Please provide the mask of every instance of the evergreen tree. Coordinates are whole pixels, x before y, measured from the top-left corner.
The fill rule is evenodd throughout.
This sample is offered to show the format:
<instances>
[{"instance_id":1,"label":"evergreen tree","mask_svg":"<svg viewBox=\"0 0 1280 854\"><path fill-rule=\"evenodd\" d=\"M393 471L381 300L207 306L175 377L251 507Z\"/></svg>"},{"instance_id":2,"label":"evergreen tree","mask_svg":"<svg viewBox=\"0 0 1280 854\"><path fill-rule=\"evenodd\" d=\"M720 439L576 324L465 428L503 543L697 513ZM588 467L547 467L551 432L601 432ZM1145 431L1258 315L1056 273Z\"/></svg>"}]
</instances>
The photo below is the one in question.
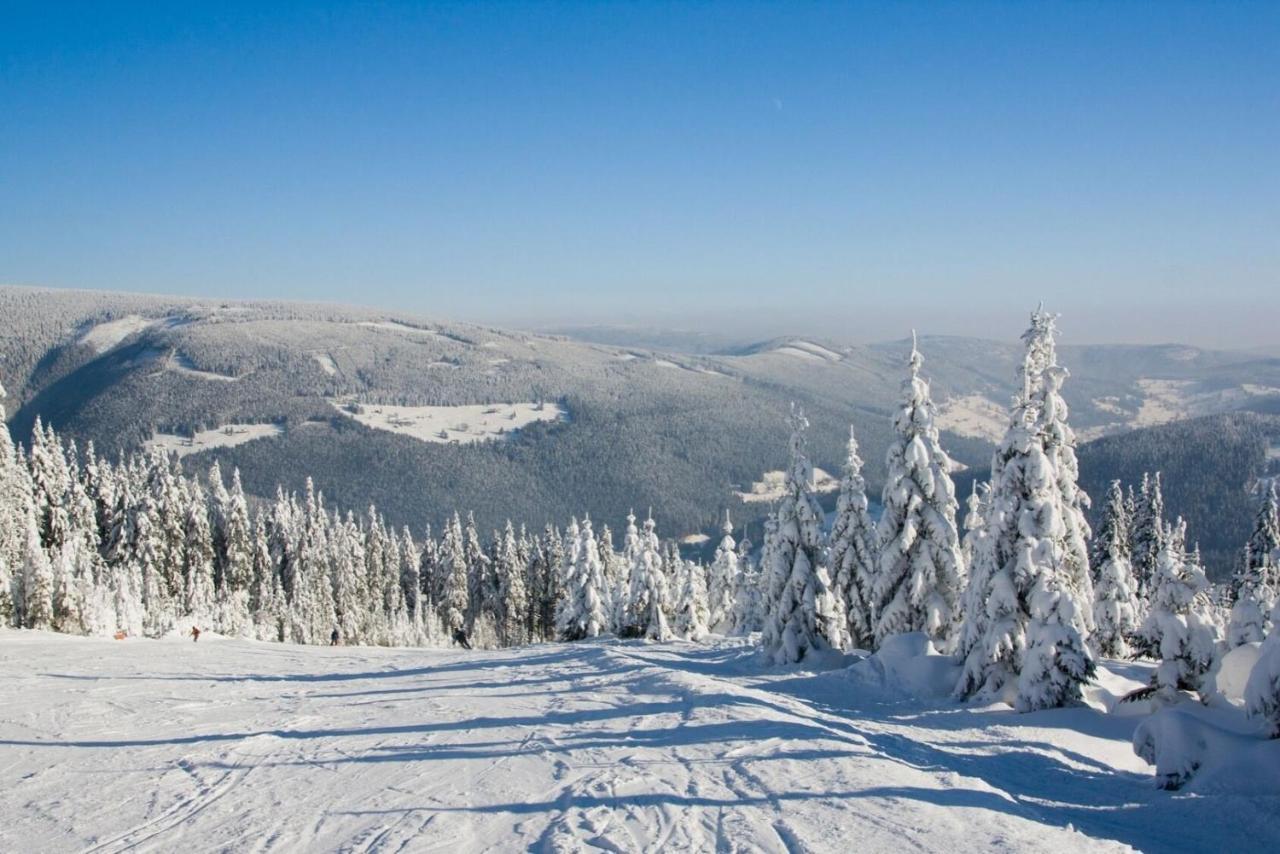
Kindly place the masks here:
<instances>
[{"instance_id":1,"label":"evergreen tree","mask_svg":"<svg viewBox=\"0 0 1280 854\"><path fill-rule=\"evenodd\" d=\"M1198 690L1203 676L1214 663L1217 644L1212 625L1203 612L1198 596L1208 584L1201 568L1187 560L1181 545L1186 535L1177 531L1185 525L1179 519L1176 528L1166 528L1161 538L1162 546L1152 587L1150 611L1139 633L1147 648L1155 651L1161 661L1152 679L1165 701L1172 700L1178 690Z\"/></svg>"},{"instance_id":2,"label":"evergreen tree","mask_svg":"<svg viewBox=\"0 0 1280 854\"><path fill-rule=\"evenodd\" d=\"M717 548L711 568L708 595L708 624L710 631L728 635L733 629L733 615L734 599L739 581L739 566L735 540L732 535L733 528L727 508L721 528L722 538Z\"/></svg>"},{"instance_id":3,"label":"evergreen tree","mask_svg":"<svg viewBox=\"0 0 1280 854\"><path fill-rule=\"evenodd\" d=\"M813 494L813 472L805 451L804 433L808 425L802 411L793 409L788 423L791 428L790 460L784 481L783 494L772 515L774 524L766 541L764 564L764 622L762 642L766 657L778 664L800 662L810 650L826 648L818 625L827 615L820 616L819 609L830 593L822 588L818 570L822 566L823 550L821 526L822 512Z\"/></svg>"},{"instance_id":4,"label":"evergreen tree","mask_svg":"<svg viewBox=\"0 0 1280 854\"><path fill-rule=\"evenodd\" d=\"M1277 495L1274 482L1269 486L1260 505L1253 532L1243 552L1240 565L1233 579L1232 586L1235 599L1227 632L1227 643L1232 648L1250 642L1262 641L1269 631L1266 618L1271 612L1280 594L1280 568L1276 564L1275 556L1280 548L1280 522L1277 518Z\"/></svg>"},{"instance_id":5,"label":"evergreen tree","mask_svg":"<svg viewBox=\"0 0 1280 854\"><path fill-rule=\"evenodd\" d=\"M1096 547L1094 560L1098 575L1095 591L1094 613L1096 624L1092 642L1099 655L1115 658L1126 658L1130 652L1128 638L1137 628L1139 610L1129 556L1129 535L1127 523L1125 499L1119 480L1111 483L1102 524L1095 542Z\"/></svg>"},{"instance_id":6,"label":"evergreen tree","mask_svg":"<svg viewBox=\"0 0 1280 854\"><path fill-rule=\"evenodd\" d=\"M526 643L528 639L526 630L529 605L526 584L526 568L523 564L519 553L518 542L512 523L508 520L502 535L496 563L501 587L502 642L509 646Z\"/></svg>"},{"instance_id":7,"label":"evergreen tree","mask_svg":"<svg viewBox=\"0 0 1280 854\"><path fill-rule=\"evenodd\" d=\"M1261 647L1260 655L1249 676L1245 691L1246 710L1249 716L1262 722L1270 738L1280 738L1280 631L1272 631ZM1280 625L1280 603L1277 603L1270 616L1273 625Z\"/></svg>"},{"instance_id":8,"label":"evergreen tree","mask_svg":"<svg viewBox=\"0 0 1280 854\"><path fill-rule=\"evenodd\" d=\"M1009 427L993 458L990 497L984 536L974 544L974 564L965 597L966 611L959 647L965 662L956 692L959 696L1001 696L1022 711L1078 702L1082 683L1092 677L1094 665L1085 643L1087 629L1079 603L1080 589L1068 560L1069 528L1063 517L1071 510L1063 495L1062 478L1056 468L1063 456L1049 453L1057 415L1049 399L1060 386L1061 378L1052 356L1052 319L1037 309L1025 339L1027 347L1021 372L1022 391L1014 400Z\"/></svg>"},{"instance_id":9,"label":"evergreen tree","mask_svg":"<svg viewBox=\"0 0 1280 854\"><path fill-rule=\"evenodd\" d=\"M895 440L887 453L887 475L882 498L883 512L878 526L877 565L871 592L876 618L875 639L878 644L891 634L925 631L940 649L952 648L965 576L955 519L957 506L950 474L953 464L940 445L928 383L920 377L921 357L914 344L908 362L910 373L903 385L904 402L894 416Z\"/></svg>"},{"instance_id":10,"label":"evergreen tree","mask_svg":"<svg viewBox=\"0 0 1280 854\"><path fill-rule=\"evenodd\" d=\"M570 550L574 563L570 572L566 574L566 594L557 617L557 634L561 640L574 641L598 636L608 631L609 621L605 606L604 591L606 584L598 548L588 514L581 523L580 538L576 548ZM578 526L572 524L570 531Z\"/></svg>"},{"instance_id":11,"label":"evergreen tree","mask_svg":"<svg viewBox=\"0 0 1280 854\"><path fill-rule=\"evenodd\" d=\"M1162 536L1165 529L1163 499L1161 489L1161 476L1158 471L1154 476L1144 473L1132 516L1131 543L1132 562L1139 601L1144 602L1150 599L1156 573L1158 556L1163 547Z\"/></svg>"},{"instance_id":12,"label":"evergreen tree","mask_svg":"<svg viewBox=\"0 0 1280 854\"><path fill-rule=\"evenodd\" d=\"M439 564L440 588L436 599L441 621L447 632L451 633L463 627L469 610L469 595L466 559L462 527L459 515L455 512L444 530L440 547Z\"/></svg>"},{"instance_id":13,"label":"evergreen tree","mask_svg":"<svg viewBox=\"0 0 1280 854\"><path fill-rule=\"evenodd\" d=\"M869 514L865 482L862 475L863 462L859 455L855 436L851 425L835 517L830 536L830 562L834 577L834 590L846 615L849 644L852 648L870 649L875 642L875 618L871 605L876 569L876 533Z\"/></svg>"},{"instance_id":14,"label":"evergreen tree","mask_svg":"<svg viewBox=\"0 0 1280 854\"><path fill-rule=\"evenodd\" d=\"M697 641L706 636L709 615L707 605L707 588L704 571L700 565L686 561L681 574L681 587L675 608L674 629L676 635L690 641Z\"/></svg>"},{"instance_id":15,"label":"evergreen tree","mask_svg":"<svg viewBox=\"0 0 1280 854\"><path fill-rule=\"evenodd\" d=\"M626 635L658 641L666 641L672 637L670 626L667 619L669 591L660 553L660 544L656 531L656 524L650 511L640 538L639 549L631 569L628 599Z\"/></svg>"}]
</instances>

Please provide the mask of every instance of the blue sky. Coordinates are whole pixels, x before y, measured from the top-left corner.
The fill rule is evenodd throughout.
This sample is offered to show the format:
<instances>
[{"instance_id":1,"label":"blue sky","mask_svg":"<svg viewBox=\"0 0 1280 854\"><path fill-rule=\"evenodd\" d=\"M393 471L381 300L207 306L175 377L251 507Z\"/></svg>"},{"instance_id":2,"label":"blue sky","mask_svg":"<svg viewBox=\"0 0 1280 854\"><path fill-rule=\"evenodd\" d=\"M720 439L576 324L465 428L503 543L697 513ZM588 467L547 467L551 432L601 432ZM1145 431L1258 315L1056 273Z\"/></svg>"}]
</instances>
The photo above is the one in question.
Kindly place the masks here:
<instances>
[{"instance_id":1,"label":"blue sky","mask_svg":"<svg viewBox=\"0 0 1280 854\"><path fill-rule=\"evenodd\" d=\"M907 323L927 331L1012 337L1037 299L1065 313L1062 326L1074 340L1173 340L1252 346L1274 343L1280 277L1280 3L475 4L119 4L2 4L0 12L0 282L202 295L337 300L511 324L642 322L762 332L805 331L855 340L901 336Z\"/></svg>"}]
</instances>

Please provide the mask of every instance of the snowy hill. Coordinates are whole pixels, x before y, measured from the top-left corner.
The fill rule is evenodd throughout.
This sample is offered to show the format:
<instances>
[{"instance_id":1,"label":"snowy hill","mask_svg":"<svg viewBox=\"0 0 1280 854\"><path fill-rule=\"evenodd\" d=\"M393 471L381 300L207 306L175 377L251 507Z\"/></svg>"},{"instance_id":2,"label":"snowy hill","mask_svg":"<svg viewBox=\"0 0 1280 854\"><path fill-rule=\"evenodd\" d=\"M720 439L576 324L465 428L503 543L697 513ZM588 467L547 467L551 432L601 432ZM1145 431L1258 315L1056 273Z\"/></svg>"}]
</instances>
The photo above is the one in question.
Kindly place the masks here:
<instances>
[{"instance_id":1,"label":"snowy hill","mask_svg":"<svg viewBox=\"0 0 1280 854\"><path fill-rule=\"evenodd\" d=\"M8 850L253 850L827 851L916 849L926 851L1248 850L1277 840L1275 780L1218 780L1180 795L1159 791L1128 743L1136 720L1085 708L1029 714L910 698L862 664L821 673L763 670L742 642L717 641L705 646L600 642L471 653L436 650L334 649L204 639L121 642L6 630L0 634L0 661L7 689L0 701L0 737L9 783L0 789L0 846Z\"/></svg>"},{"instance_id":2,"label":"snowy hill","mask_svg":"<svg viewBox=\"0 0 1280 854\"><path fill-rule=\"evenodd\" d=\"M420 528L455 509L474 510L482 531L511 518L537 527L589 509L617 526L630 507L653 507L661 529L674 537L713 532L720 510L786 460L785 412L793 400L803 405L812 423L811 449L816 465L838 473L849 422L857 428L873 493L880 488L890 423L904 369L905 340L860 347L798 335L715 354L663 352L634 345L685 339L631 333L610 345L608 329L593 329L585 341L381 311L328 305L184 299L109 293L0 288L0 380L10 392L10 428L23 441L37 415L80 442L92 439L108 456L149 443L177 449L192 472L216 460L241 469L250 494L270 497L278 484L299 491L307 474L336 506L360 512L374 502L393 524ZM1218 353L1183 347L1063 347L1060 354L1073 374L1065 389L1074 425L1083 438L1201 414L1274 407L1280 385L1280 361L1253 354ZM1016 345L968 338L922 337L921 344L950 455L975 472L987 467L1012 387ZM733 509L746 522L764 510L760 503Z\"/></svg>"}]
</instances>

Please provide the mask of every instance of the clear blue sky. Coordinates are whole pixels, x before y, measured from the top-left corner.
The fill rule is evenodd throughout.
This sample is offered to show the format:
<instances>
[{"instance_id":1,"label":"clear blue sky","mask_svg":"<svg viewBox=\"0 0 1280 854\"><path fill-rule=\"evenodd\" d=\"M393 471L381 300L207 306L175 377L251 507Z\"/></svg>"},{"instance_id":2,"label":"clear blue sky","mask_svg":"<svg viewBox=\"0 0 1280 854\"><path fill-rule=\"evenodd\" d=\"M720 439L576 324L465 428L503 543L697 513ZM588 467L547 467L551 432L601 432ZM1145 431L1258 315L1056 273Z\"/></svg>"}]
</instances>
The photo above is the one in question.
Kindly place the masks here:
<instances>
[{"instance_id":1,"label":"clear blue sky","mask_svg":"<svg viewBox=\"0 0 1280 854\"><path fill-rule=\"evenodd\" d=\"M901 337L905 327L1012 337L1037 298L1066 313L1062 324L1075 340L1172 339L1253 345L1274 342L1280 290L1280 3L487 4L57 3L0 4L0 282L204 295L339 300L499 322L646 321L838 334L849 339Z\"/></svg>"}]
</instances>

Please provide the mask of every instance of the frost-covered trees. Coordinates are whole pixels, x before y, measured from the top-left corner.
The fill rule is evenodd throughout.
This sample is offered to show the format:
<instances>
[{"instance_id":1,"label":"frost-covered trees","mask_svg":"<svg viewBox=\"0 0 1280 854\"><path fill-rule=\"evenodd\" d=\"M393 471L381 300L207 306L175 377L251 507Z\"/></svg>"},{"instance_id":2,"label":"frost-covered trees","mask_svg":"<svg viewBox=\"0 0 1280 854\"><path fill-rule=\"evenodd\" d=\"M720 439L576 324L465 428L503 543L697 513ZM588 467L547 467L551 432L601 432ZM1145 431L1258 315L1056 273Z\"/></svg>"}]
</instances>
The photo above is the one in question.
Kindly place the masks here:
<instances>
[{"instance_id":1,"label":"frost-covered trees","mask_svg":"<svg viewBox=\"0 0 1280 854\"><path fill-rule=\"evenodd\" d=\"M1153 577L1149 612L1138 633L1148 649L1154 650L1160 662L1152 681L1162 697L1170 701L1178 690L1198 690L1203 676L1212 665L1217 651L1217 640L1212 621L1203 611L1203 601L1198 597L1208 584L1202 568L1188 560L1181 545L1185 540L1182 521L1178 520L1177 527L1167 527L1161 537L1162 547L1157 559L1156 573Z\"/></svg>"},{"instance_id":2,"label":"frost-covered trees","mask_svg":"<svg viewBox=\"0 0 1280 854\"><path fill-rule=\"evenodd\" d=\"M1270 738L1280 738L1280 631L1272 631L1261 647L1260 655L1251 672L1245 690L1246 712L1263 723ZM1277 603L1270 616L1273 625L1280 625L1280 603Z\"/></svg>"},{"instance_id":3,"label":"frost-covered trees","mask_svg":"<svg viewBox=\"0 0 1280 854\"><path fill-rule=\"evenodd\" d=\"M529 604L526 583L526 568L522 563L515 531L512 524L508 519L498 549L495 563L500 585L501 611L501 637L504 645L515 645L527 642L527 615Z\"/></svg>"},{"instance_id":4,"label":"frost-covered trees","mask_svg":"<svg viewBox=\"0 0 1280 854\"><path fill-rule=\"evenodd\" d=\"M707 605L707 586L703 566L685 560L680 575L681 587L674 607L673 628L676 635L687 640L696 641L705 637L708 631L709 612Z\"/></svg>"},{"instance_id":5,"label":"frost-covered trees","mask_svg":"<svg viewBox=\"0 0 1280 854\"><path fill-rule=\"evenodd\" d=\"M708 607L708 626L711 631L723 634L729 634L733 628L733 610L735 593L739 582L739 564L729 512L726 508L721 528L722 538L716 550L709 574Z\"/></svg>"},{"instance_id":6,"label":"frost-covered trees","mask_svg":"<svg viewBox=\"0 0 1280 854\"><path fill-rule=\"evenodd\" d=\"M651 511L638 542L638 547L631 569L623 635L631 637L642 637L652 640L662 641L671 638L671 630L666 615L669 608L669 593L665 574L663 570L659 539L656 533L656 526ZM633 524L634 517L629 515L629 519Z\"/></svg>"},{"instance_id":7,"label":"frost-covered trees","mask_svg":"<svg viewBox=\"0 0 1280 854\"><path fill-rule=\"evenodd\" d=\"M1139 601L1147 601L1150 595L1157 569L1157 561L1164 544L1162 538L1165 531L1164 510L1160 473L1156 472L1154 476L1144 473L1139 493L1136 497L1131 517L1131 557Z\"/></svg>"},{"instance_id":8,"label":"frost-covered trees","mask_svg":"<svg viewBox=\"0 0 1280 854\"><path fill-rule=\"evenodd\" d=\"M783 494L772 515L772 524L767 534L762 561L764 616L762 643L767 657L778 664L799 662L811 650L827 647L819 629L820 623L835 624L835 614L820 614L819 609L833 598L823 584L822 562L823 558L822 512L813 494L813 471L805 452L805 433L808 423L802 411L793 409L789 421L791 429L790 459L784 480Z\"/></svg>"},{"instance_id":9,"label":"frost-covered trees","mask_svg":"<svg viewBox=\"0 0 1280 854\"><path fill-rule=\"evenodd\" d=\"M886 456L887 473L882 498L883 512L877 527L877 564L871 591L877 645L890 635L918 631L926 632L940 649L951 648L966 574L955 519L957 504L950 474L953 464L940 445L928 383L919 375L922 359L914 343L908 360L909 376L903 384L903 403L894 415L895 438Z\"/></svg>"},{"instance_id":10,"label":"frost-covered trees","mask_svg":"<svg viewBox=\"0 0 1280 854\"><path fill-rule=\"evenodd\" d=\"M1129 555L1128 521L1125 498L1119 481L1113 481L1110 487L1103 520L1097 536L1095 553L1097 557L1094 613L1095 627L1092 642L1098 654L1106 657L1123 658L1129 655L1128 639L1138 626L1138 605Z\"/></svg>"},{"instance_id":11,"label":"frost-covered trees","mask_svg":"<svg viewBox=\"0 0 1280 854\"><path fill-rule=\"evenodd\" d=\"M863 464L851 426L834 520L829 539L829 558L834 590L845 615L849 647L870 649L875 641L875 617L871 605L876 567L875 543L876 533L868 511L868 500L862 470Z\"/></svg>"},{"instance_id":12,"label":"frost-covered trees","mask_svg":"<svg viewBox=\"0 0 1280 854\"><path fill-rule=\"evenodd\" d=\"M1280 567L1276 566L1277 552L1280 548L1280 522L1277 518L1277 496L1275 486L1272 482L1267 489L1257 515L1253 532L1242 554L1240 566L1233 580L1235 598L1227 633L1227 642L1230 647L1263 640L1269 629L1267 619L1276 603L1280 584Z\"/></svg>"},{"instance_id":13,"label":"frost-covered trees","mask_svg":"<svg viewBox=\"0 0 1280 854\"><path fill-rule=\"evenodd\" d=\"M1093 677L1094 663L1086 645L1087 631L1080 600L1082 593L1067 557L1071 553L1070 526L1063 520L1070 512L1058 467L1064 457L1053 446L1059 414L1053 401L1065 374L1053 363L1052 320L1038 309L1027 334L1020 393L1015 399L1009 427L993 458L990 495L984 535L974 545L974 561L965 598L967 607L960 647L965 662L956 693L961 696L981 695L1002 697L1023 711L1078 702L1083 682Z\"/></svg>"},{"instance_id":14,"label":"frost-covered trees","mask_svg":"<svg viewBox=\"0 0 1280 854\"><path fill-rule=\"evenodd\" d=\"M569 550L566 559L574 561L565 574L565 593L562 606L557 615L557 634L561 640L572 641L595 637L608 632L610 625L605 602L606 582L598 548L589 516L585 516L580 528L580 532L576 547ZM579 529L575 524L570 526L571 531Z\"/></svg>"}]
</instances>

